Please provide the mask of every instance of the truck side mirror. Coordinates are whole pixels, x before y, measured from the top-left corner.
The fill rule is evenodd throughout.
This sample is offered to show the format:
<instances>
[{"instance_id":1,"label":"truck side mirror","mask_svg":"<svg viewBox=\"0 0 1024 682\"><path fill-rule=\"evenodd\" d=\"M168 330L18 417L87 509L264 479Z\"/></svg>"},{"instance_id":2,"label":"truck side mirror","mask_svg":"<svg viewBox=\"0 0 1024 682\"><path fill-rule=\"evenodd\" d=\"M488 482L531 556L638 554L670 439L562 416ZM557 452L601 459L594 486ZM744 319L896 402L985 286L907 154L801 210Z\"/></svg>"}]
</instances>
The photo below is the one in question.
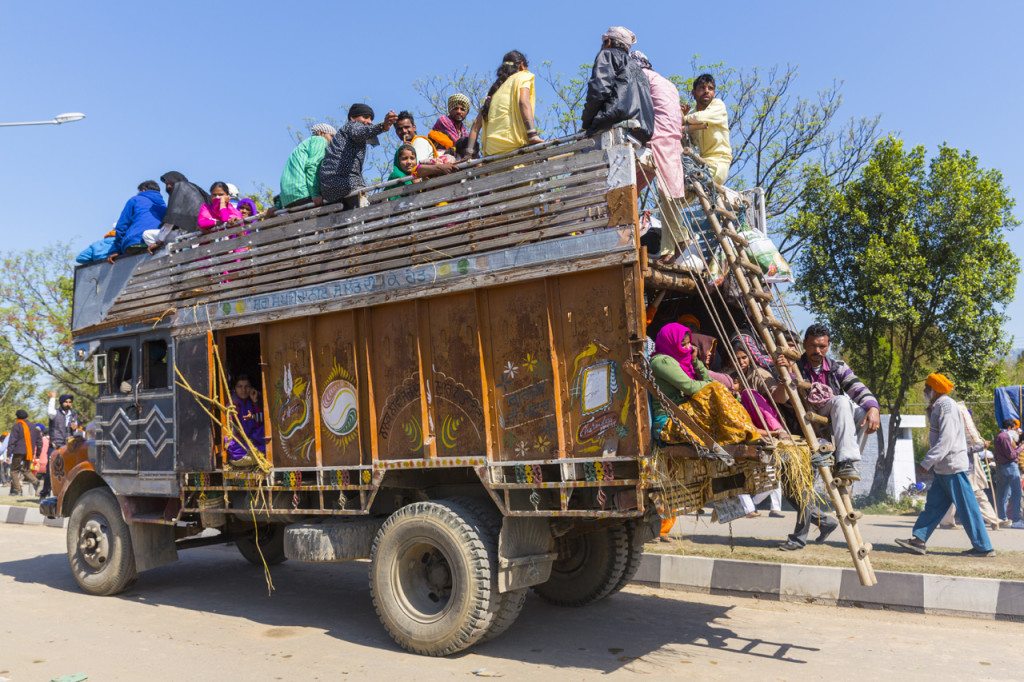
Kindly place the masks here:
<instances>
[{"instance_id":1,"label":"truck side mirror","mask_svg":"<svg viewBox=\"0 0 1024 682\"><path fill-rule=\"evenodd\" d=\"M108 380L107 369L107 356L104 352L103 354L95 354L93 357L94 381L95 384L106 384Z\"/></svg>"}]
</instances>

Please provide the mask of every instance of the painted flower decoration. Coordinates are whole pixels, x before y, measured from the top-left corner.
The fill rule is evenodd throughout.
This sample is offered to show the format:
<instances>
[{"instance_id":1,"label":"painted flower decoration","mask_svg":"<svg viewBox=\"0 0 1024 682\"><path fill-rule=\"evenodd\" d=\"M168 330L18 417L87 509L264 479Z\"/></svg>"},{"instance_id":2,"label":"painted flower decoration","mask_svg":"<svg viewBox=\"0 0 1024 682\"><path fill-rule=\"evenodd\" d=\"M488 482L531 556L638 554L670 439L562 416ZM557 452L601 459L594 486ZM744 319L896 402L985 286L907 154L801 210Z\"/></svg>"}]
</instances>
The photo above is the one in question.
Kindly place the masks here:
<instances>
[{"instance_id":1,"label":"painted flower decoration","mask_svg":"<svg viewBox=\"0 0 1024 682\"><path fill-rule=\"evenodd\" d=\"M515 379L520 368L511 361L507 361L503 374L507 380Z\"/></svg>"},{"instance_id":2,"label":"painted flower decoration","mask_svg":"<svg viewBox=\"0 0 1024 682\"><path fill-rule=\"evenodd\" d=\"M526 442L521 441L516 445L515 449L517 456L521 457L525 457L529 452L529 448Z\"/></svg>"},{"instance_id":3,"label":"painted flower decoration","mask_svg":"<svg viewBox=\"0 0 1024 682\"><path fill-rule=\"evenodd\" d=\"M527 353L523 361L523 367L527 370L532 373L534 372L537 366L538 362L537 358L531 353Z\"/></svg>"},{"instance_id":4,"label":"painted flower decoration","mask_svg":"<svg viewBox=\"0 0 1024 682\"><path fill-rule=\"evenodd\" d=\"M542 452L549 452L551 445L551 441L545 436L541 435L536 438L535 443L535 448Z\"/></svg>"}]
</instances>

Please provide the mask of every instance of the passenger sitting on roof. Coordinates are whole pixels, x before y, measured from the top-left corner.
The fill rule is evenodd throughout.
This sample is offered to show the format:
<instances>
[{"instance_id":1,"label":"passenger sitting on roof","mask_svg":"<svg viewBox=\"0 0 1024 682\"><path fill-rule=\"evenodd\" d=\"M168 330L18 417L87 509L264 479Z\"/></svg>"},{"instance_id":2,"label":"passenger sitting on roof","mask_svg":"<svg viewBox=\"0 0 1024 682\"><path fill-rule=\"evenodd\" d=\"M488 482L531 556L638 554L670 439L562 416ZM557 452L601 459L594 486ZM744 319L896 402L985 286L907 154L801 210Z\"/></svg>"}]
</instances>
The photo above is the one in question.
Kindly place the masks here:
<instances>
[{"instance_id":1,"label":"passenger sitting on roof","mask_svg":"<svg viewBox=\"0 0 1024 682\"><path fill-rule=\"evenodd\" d=\"M502 63L496 71L496 79L492 84L470 134L470 150L474 147L479 136L483 138L483 155L491 155L510 152L522 147L543 142L535 127L535 76L528 69L528 61L525 55L515 49L504 55Z\"/></svg>"},{"instance_id":2,"label":"passenger sitting on roof","mask_svg":"<svg viewBox=\"0 0 1024 682\"><path fill-rule=\"evenodd\" d=\"M398 116L395 126L395 133L404 144L411 146L415 150L417 162L420 166L418 177L426 178L444 175L452 172L455 159L443 153L447 148L454 145L443 133L440 138L432 131L433 138L418 135L415 121L413 115L407 111L401 111Z\"/></svg>"},{"instance_id":3,"label":"passenger sitting on roof","mask_svg":"<svg viewBox=\"0 0 1024 682\"><path fill-rule=\"evenodd\" d=\"M237 434L239 424L247 440L261 453L265 453L266 449L262 407L259 393L252 385L247 375L241 373L235 380L232 402L239 423L232 422L230 432ZM226 448L230 465L238 467L251 466L256 462L247 449L243 439L239 433L239 438L228 438Z\"/></svg>"},{"instance_id":4,"label":"passenger sitting on roof","mask_svg":"<svg viewBox=\"0 0 1024 682\"><path fill-rule=\"evenodd\" d=\"M410 144L402 144L396 151L394 158L393 169L388 179L393 180L407 177L411 179L401 184L408 185L419 180L418 170L421 166L417 161L417 154L415 148ZM392 197L393 200L399 197Z\"/></svg>"},{"instance_id":5,"label":"passenger sitting on roof","mask_svg":"<svg viewBox=\"0 0 1024 682\"><path fill-rule=\"evenodd\" d=\"M326 202L335 202L342 201L345 209L352 209L359 205L359 197L346 198L349 194L366 186L362 174L367 144L377 146L379 142L377 136L391 127L397 119L397 114L393 111L389 111L382 123L373 124L374 113L372 108L365 104L353 104L348 111L348 122L336 133L327 149L318 174L321 195Z\"/></svg>"},{"instance_id":6,"label":"passenger sitting on roof","mask_svg":"<svg viewBox=\"0 0 1024 682\"><path fill-rule=\"evenodd\" d=\"M450 96L447 101L448 114L439 116L431 130L445 134L452 142L453 147L459 140L470 137L470 130L464 123L470 108L470 100L465 94L457 93Z\"/></svg>"},{"instance_id":7,"label":"passenger sitting on roof","mask_svg":"<svg viewBox=\"0 0 1024 682\"><path fill-rule=\"evenodd\" d=\"M757 442L761 437L746 411L724 385L711 379L703 362L696 357L696 350L691 341L691 331L679 323L669 323L660 330L655 341L655 354L651 360L654 379L661 391L685 413L696 428L672 418L668 411L658 401L654 401L654 433L665 443L703 443L708 436L721 445Z\"/></svg>"},{"instance_id":8,"label":"passenger sitting on roof","mask_svg":"<svg viewBox=\"0 0 1024 682\"><path fill-rule=\"evenodd\" d=\"M218 180L210 186L210 199L201 206L196 223L201 228L207 229L221 223L238 224L242 222L242 216L238 209L230 203L230 197L227 183Z\"/></svg>"},{"instance_id":9,"label":"passenger sitting on roof","mask_svg":"<svg viewBox=\"0 0 1024 682\"><path fill-rule=\"evenodd\" d=\"M209 198L207 193L178 172L170 170L159 178L164 182L168 197L167 208L163 218L163 223L159 230L155 229L146 230L143 234L143 238L151 253L160 248L168 239L173 229L178 229L184 232L193 232L198 230L197 218L202 206Z\"/></svg>"},{"instance_id":10,"label":"passenger sitting on roof","mask_svg":"<svg viewBox=\"0 0 1024 682\"><path fill-rule=\"evenodd\" d=\"M137 186L138 193L127 201L115 226L115 238L108 259L112 263L121 255L133 250L141 250L145 248L144 234L149 230L158 231L166 213L167 208L159 189L159 185L155 181L147 180Z\"/></svg>"},{"instance_id":11,"label":"passenger sitting on roof","mask_svg":"<svg viewBox=\"0 0 1024 682\"><path fill-rule=\"evenodd\" d=\"M80 264L85 264L107 260L111 254L114 242L115 234L115 230L111 230L105 234L103 238L94 242L80 252L76 258L76 262Z\"/></svg>"},{"instance_id":12,"label":"passenger sitting on roof","mask_svg":"<svg viewBox=\"0 0 1024 682\"><path fill-rule=\"evenodd\" d=\"M637 41L634 33L623 27L610 27L602 37L602 46L595 59L587 89L586 99L582 115L582 127L590 135L610 128L617 123L633 120L639 123L640 127L631 130L630 134L644 144L649 141L654 131L654 106L652 101L650 84L638 63L628 57L630 48Z\"/></svg>"},{"instance_id":13,"label":"passenger sitting on roof","mask_svg":"<svg viewBox=\"0 0 1024 682\"><path fill-rule=\"evenodd\" d=\"M293 208L307 204L320 205L323 201L320 195L318 173L328 146L336 133L336 129L327 123L318 123L310 128L311 135L296 146L290 154L280 180L280 196L284 207Z\"/></svg>"},{"instance_id":14,"label":"passenger sitting on roof","mask_svg":"<svg viewBox=\"0 0 1024 682\"><path fill-rule=\"evenodd\" d=\"M696 111L690 113L690 104L682 104L681 108L684 115L684 132L688 132L691 138L698 147L700 155L709 165L715 181L720 184L724 184L728 176L732 158L732 152L730 144L728 113L724 102L716 96L716 85L713 75L705 73L697 77L693 85L692 94L696 102Z\"/></svg>"},{"instance_id":15,"label":"passenger sitting on roof","mask_svg":"<svg viewBox=\"0 0 1024 682\"><path fill-rule=\"evenodd\" d=\"M237 208L243 219L247 219L251 218L259 213L255 201L248 197L246 197L239 200L237 204Z\"/></svg>"}]
</instances>

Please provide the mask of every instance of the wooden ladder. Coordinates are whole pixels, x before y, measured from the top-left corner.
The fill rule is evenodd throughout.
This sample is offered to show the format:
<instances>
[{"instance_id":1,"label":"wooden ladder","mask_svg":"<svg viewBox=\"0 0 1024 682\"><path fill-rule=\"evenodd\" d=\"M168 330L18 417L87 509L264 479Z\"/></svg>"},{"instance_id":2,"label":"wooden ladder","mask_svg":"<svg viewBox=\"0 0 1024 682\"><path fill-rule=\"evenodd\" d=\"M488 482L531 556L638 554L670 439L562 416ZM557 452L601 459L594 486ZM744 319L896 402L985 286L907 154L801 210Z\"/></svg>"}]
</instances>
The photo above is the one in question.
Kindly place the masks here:
<instances>
[{"instance_id":1,"label":"wooden ladder","mask_svg":"<svg viewBox=\"0 0 1024 682\"><path fill-rule=\"evenodd\" d=\"M764 345L773 358L781 354L795 362L801 356L789 348L787 339L784 334L787 328L772 312L772 304L782 307L785 303L778 299L764 278L760 266L748 257L746 252L747 240L737 231L736 211L725 202L723 187L717 192L716 205L712 206L711 200L699 182L693 182L692 186L726 258L730 272L734 277L745 301L751 322ZM824 484L847 542L861 584L869 587L877 583L869 556L872 547L862 539L857 523L863 514L854 509L848 481L834 477L829 466L820 466L816 468ZM809 384L800 377L798 369L793 365L793 372L783 366L777 368L791 404L795 411L805 438L813 456L819 449L818 440L813 428L815 423L828 424L827 418L812 412L801 395L800 388L809 389ZM719 217L726 221L724 227Z\"/></svg>"}]
</instances>

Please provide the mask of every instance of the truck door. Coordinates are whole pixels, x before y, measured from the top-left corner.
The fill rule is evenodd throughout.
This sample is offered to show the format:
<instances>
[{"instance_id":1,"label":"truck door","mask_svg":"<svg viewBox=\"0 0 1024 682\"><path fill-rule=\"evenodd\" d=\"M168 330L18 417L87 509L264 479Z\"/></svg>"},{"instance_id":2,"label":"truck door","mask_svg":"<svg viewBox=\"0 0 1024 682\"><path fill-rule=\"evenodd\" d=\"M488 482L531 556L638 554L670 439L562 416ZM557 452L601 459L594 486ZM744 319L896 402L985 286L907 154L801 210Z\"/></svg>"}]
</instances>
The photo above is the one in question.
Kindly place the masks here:
<instances>
[{"instance_id":1,"label":"truck door","mask_svg":"<svg viewBox=\"0 0 1024 682\"><path fill-rule=\"evenodd\" d=\"M106 381L100 385L96 406L96 438L97 458L101 472L111 474L137 473L139 468L138 450L135 446L139 410L136 401L136 380L139 376L138 357L138 337L131 336L108 340L103 344L102 351L106 355L107 371Z\"/></svg>"},{"instance_id":2,"label":"truck door","mask_svg":"<svg viewBox=\"0 0 1024 682\"><path fill-rule=\"evenodd\" d=\"M136 382L137 414L135 428L135 440L138 451L139 472L143 473L174 472L175 459L174 394L172 372L173 365L172 349L167 334L140 337L140 375Z\"/></svg>"}]
</instances>

